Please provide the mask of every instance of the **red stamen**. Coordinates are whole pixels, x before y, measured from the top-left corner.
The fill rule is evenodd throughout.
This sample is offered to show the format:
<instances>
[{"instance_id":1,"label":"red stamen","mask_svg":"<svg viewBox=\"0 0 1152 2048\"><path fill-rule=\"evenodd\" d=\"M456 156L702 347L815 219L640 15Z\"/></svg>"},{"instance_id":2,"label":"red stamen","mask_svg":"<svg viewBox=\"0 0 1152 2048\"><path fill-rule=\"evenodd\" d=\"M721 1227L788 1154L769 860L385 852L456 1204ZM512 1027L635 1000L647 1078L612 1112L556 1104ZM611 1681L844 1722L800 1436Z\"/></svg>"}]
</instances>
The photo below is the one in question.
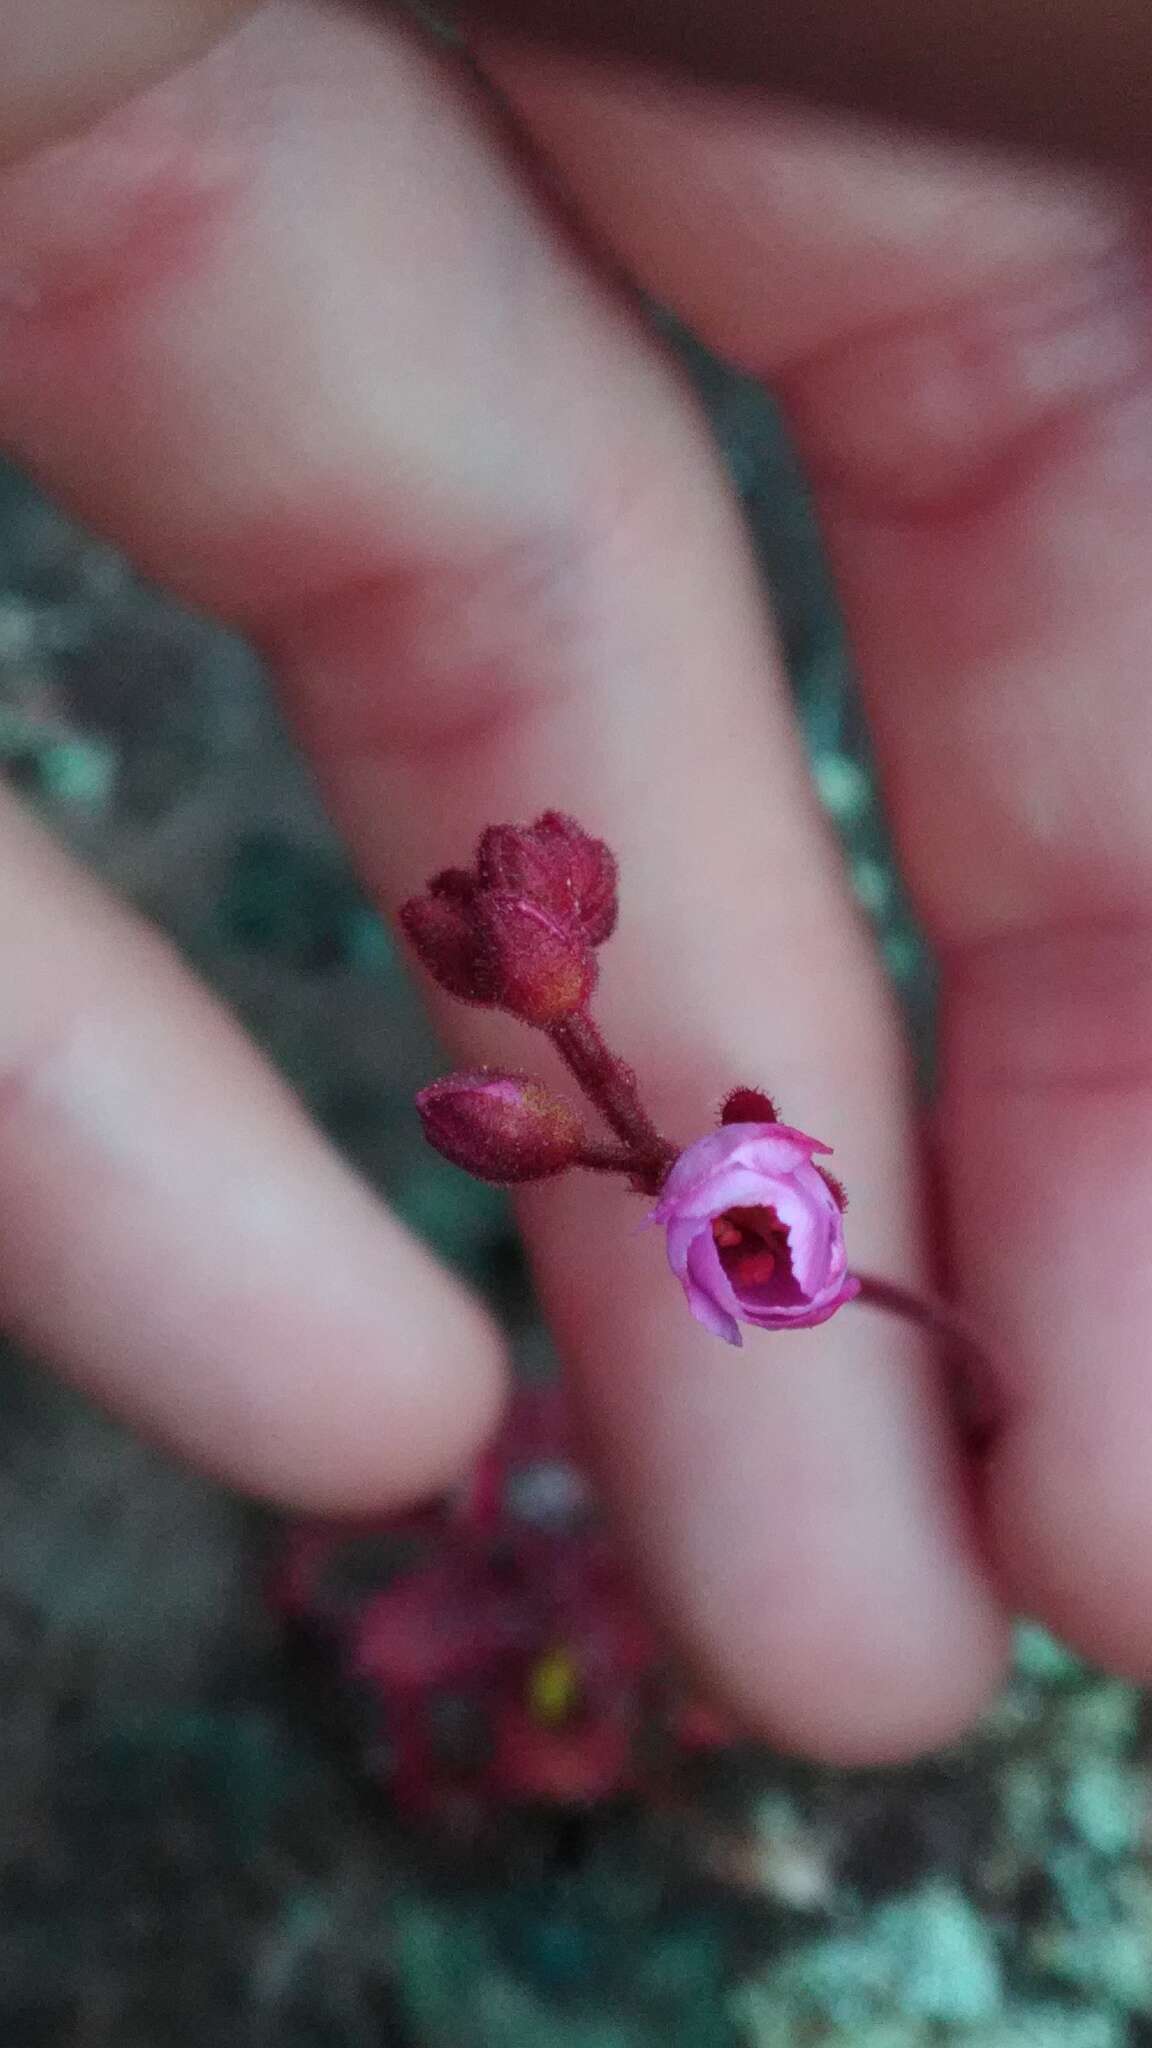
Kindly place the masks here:
<instances>
[{"instance_id":1,"label":"red stamen","mask_svg":"<svg viewBox=\"0 0 1152 2048\"><path fill-rule=\"evenodd\" d=\"M724 1214L713 1220L712 1229L715 1243L719 1249L733 1249L744 1242L744 1233Z\"/></svg>"},{"instance_id":2,"label":"red stamen","mask_svg":"<svg viewBox=\"0 0 1152 2048\"><path fill-rule=\"evenodd\" d=\"M774 1275L778 1261L772 1252L766 1248L746 1253L729 1263L728 1269L730 1277L741 1286L754 1286L766 1284Z\"/></svg>"},{"instance_id":3,"label":"red stamen","mask_svg":"<svg viewBox=\"0 0 1152 2048\"><path fill-rule=\"evenodd\" d=\"M737 1207L713 1219L712 1229L722 1266L736 1286L746 1288L764 1286L779 1276L782 1264L786 1278L790 1271L790 1264L787 1231L773 1210L767 1207Z\"/></svg>"}]
</instances>

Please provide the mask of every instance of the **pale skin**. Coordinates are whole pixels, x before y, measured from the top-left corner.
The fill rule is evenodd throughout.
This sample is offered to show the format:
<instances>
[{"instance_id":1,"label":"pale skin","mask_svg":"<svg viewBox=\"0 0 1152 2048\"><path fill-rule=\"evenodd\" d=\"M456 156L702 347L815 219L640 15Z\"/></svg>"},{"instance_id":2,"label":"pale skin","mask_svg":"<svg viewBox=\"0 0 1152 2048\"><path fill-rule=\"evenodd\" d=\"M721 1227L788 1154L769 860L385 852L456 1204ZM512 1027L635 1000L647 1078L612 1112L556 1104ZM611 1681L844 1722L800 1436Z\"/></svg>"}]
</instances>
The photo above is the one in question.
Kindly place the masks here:
<instances>
[{"instance_id":1,"label":"pale skin","mask_svg":"<svg viewBox=\"0 0 1152 2048\"><path fill-rule=\"evenodd\" d=\"M13 3L0 195L0 434L51 490L169 586L257 639L365 877L385 909L469 851L483 824L564 807L614 843L624 875L624 921L606 953L598 1014L670 1133L697 1136L736 1081L768 1087L789 1120L834 1144L855 1263L906 1283L928 1278L924 1243L943 1244L952 1286L1004 1358L1004 1426L980 1471L966 1469L943 1364L887 1319L852 1307L817 1331L750 1339L734 1357L692 1323L631 1198L586 1175L535 1192L522 1211L543 1294L607 1479L656 1600L714 1685L774 1741L839 1761L903 1758L962 1729L999 1681L1011 1609L1035 1613L1115 1670L1152 1672L1152 1062L1152 703L1145 683L1152 626L1152 349L1140 213L1120 187L866 131L841 118L742 105L486 44L477 54L516 112L513 127L447 58L367 14L280 0L224 27L225 5L157 9L146 50L122 0L90 47L68 29L97 10ZM498 1332L330 1154L278 1081L157 936L107 900L6 797L0 817L0 1316L44 1357L182 1455L242 1486L300 1507L358 1510L407 1501L457 1474L494 1422L506 1371ZM765 605L723 474L688 393L635 314L629 282L676 307L707 341L777 390L812 465L907 877L944 962L943 1083L933 1134L940 1195L925 1230L922 1143L893 1013L807 781ZM536 1042L511 1022L441 1011L463 1062L535 1063Z\"/></svg>"}]
</instances>

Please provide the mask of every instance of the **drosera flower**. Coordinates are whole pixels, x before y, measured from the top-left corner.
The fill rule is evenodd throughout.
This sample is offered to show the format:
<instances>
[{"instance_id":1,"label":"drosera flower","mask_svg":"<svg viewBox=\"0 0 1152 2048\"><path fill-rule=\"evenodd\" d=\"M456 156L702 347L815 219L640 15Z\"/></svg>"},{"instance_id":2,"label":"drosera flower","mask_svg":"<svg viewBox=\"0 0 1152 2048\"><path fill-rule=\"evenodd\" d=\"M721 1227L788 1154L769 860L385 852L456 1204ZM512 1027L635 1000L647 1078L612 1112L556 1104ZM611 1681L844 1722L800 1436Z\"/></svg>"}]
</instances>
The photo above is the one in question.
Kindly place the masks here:
<instances>
[{"instance_id":1,"label":"drosera flower","mask_svg":"<svg viewBox=\"0 0 1152 2048\"><path fill-rule=\"evenodd\" d=\"M681 1148L660 1130L643 1102L636 1074L606 1043L588 1007L599 977L598 949L611 937L618 915L616 862L608 846L560 811L547 811L529 825L493 825L481 835L471 868L445 868L400 909L400 924L425 970L441 987L464 1002L503 1010L544 1033L611 1135L586 1130L576 1112L528 1075L485 1072L447 1076L416 1098L430 1144L475 1177L506 1184L544 1179L575 1168L619 1175L635 1193L656 1200L650 1218L666 1228L668 1257L696 1320L725 1341L739 1346L742 1325L767 1330L800 1329L822 1323L854 1299L949 1338L972 1374L989 1379L986 1350L949 1305L888 1280L849 1271L843 1232L844 1189L819 1160L831 1149L783 1121L771 1098L755 1087L738 1087L726 1098L719 1129Z\"/></svg>"},{"instance_id":2,"label":"drosera flower","mask_svg":"<svg viewBox=\"0 0 1152 2048\"><path fill-rule=\"evenodd\" d=\"M859 1292L860 1282L848 1271L839 1192L813 1161L831 1149L798 1130L775 1121L730 1122L685 1148L669 1171L650 1219L666 1228L669 1263L683 1287L692 1314L706 1328L735 1346L742 1345L741 1322L761 1329L797 1329L822 1323Z\"/></svg>"},{"instance_id":3,"label":"drosera flower","mask_svg":"<svg viewBox=\"0 0 1152 2048\"><path fill-rule=\"evenodd\" d=\"M749 1086L733 1090L722 1110L722 1129L682 1149L661 1133L643 1104L636 1075L605 1043L588 1009L597 976L595 952L611 936L617 917L617 870L609 849L570 818L547 811L530 826L492 825L481 836L471 868L447 868L401 910L401 924L426 970L449 992L468 1002L503 1008L545 1033L612 1136L587 1131L574 1111L528 1075L485 1071L444 1076L416 1098L429 1143L475 1177L506 1184L548 1178L576 1167L622 1175L635 1192L658 1198L651 1218L666 1227L669 1258L697 1321L732 1344L741 1344L740 1324L775 1330L820 1324L860 1291L847 1266L842 1224L843 1192L814 1158L829 1149L782 1122L769 1096Z\"/></svg>"},{"instance_id":4,"label":"drosera flower","mask_svg":"<svg viewBox=\"0 0 1152 2048\"><path fill-rule=\"evenodd\" d=\"M734 1723L680 1673L606 1520L579 1457L563 1390L553 1383L519 1386L498 1434L454 1497L430 1507L357 1523L303 1522L292 1528L268 1589L274 1607L294 1639L328 1664L364 1769L409 1817L467 1835L510 1806L571 1812L672 1785L686 1760L742 1739Z\"/></svg>"}]
</instances>

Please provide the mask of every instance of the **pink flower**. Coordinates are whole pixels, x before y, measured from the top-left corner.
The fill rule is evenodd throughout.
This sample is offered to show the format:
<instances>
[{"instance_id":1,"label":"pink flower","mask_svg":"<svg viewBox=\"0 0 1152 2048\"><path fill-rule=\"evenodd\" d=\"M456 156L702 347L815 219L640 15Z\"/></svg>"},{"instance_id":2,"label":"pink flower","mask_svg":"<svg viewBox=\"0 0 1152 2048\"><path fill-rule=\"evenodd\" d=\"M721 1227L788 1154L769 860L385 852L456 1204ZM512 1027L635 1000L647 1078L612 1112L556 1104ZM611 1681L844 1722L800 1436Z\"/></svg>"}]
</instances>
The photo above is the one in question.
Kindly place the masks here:
<instances>
[{"instance_id":1,"label":"pink flower","mask_svg":"<svg viewBox=\"0 0 1152 2048\"><path fill-rule=\"evenodd\" d=\"M453 1501L358 1524L305 1522L294 1528L270 1589L278 1612L334 1665L369 1770L410 1814L471 1828L510 1803L578 1808L660 1786L680 1757L740 1741L736 1726L682 1681L601 1515L576 1455L564 1391L555 1383L518 1387L502 1427Z\"/></svg>"},{"instance_id":2,"label":"pink flower","mask_svg":"<svg viewBox=\"0 0 1152 2048\"><path fill-rule=\"evenodd\" d=\"M831 1149L795 1129L773 1122L730 1123L690 1145L672 1166L650 1219L666 1227L669 1263L682 1284L693 1316L709 1330L735 1345L741 1345L740 1321L769 1330L819 1325L859 1292L859 1283L847 1270L840 1201L812 1157Z\"/></svg>"}]
</instances>

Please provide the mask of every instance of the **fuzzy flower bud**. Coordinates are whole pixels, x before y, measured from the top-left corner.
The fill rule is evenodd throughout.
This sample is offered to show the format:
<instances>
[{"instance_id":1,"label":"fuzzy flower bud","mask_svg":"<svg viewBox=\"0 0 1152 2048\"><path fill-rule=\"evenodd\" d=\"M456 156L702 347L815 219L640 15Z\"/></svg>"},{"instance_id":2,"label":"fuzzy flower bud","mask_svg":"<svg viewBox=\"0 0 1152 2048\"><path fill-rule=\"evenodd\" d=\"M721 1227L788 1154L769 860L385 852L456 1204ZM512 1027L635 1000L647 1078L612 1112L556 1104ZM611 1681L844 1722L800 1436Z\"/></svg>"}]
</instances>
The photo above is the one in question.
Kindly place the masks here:
<instances>
[{"instance_id":1,"label":"fuzzy flower bud","mask_svg":"<svg viewBox=\"0 0 1152 2048\"><path fill-rule=\"evenodd\" d=\"M528 1023L545 1029L583 1008L596 982L595 957L578 931L562 923L531 898L483 891L476 898L476 915L497 1004Z\"/></svg>"},{"instance_id":2,"label":"fuzzy flower bud","mask_svg":"<svg viewBox=\"0 0 1152 2048\"><path fill-rule=\"evenodd\" d=\"M551 811L542 815L534 828L539 839L548 844L555 858L563 857L581 925L590 944L598 947L611 937L616 925L618 912L616 859L605 842L587 833L571 817Z\"/></svg>"},{"instance_id":3,"label":"fuzzy flower bud","mask_svg":"<svg viewBox=\"0 0 1152 2048\"><path fill-rule=\"evenodd\" d=\"M579 930L590 945L599 946L612 934L617 917L616 862L608 847L560 812L546 812L530 826L497 826L487 829L480 842L477 864L481 880L488 888L529 898L561 922Z\"/></svg>"},{"instance_id":4,"label":"fuzzy flower bud","mask_svg":"<svg viewBox=\"0 0 1152 2048\"><path fill-rule=\"evenodd\" d=\"M495 827L483 836L479 870L449 869L434 877L425 894L407 901L400 910L400 924L425 969L448 993L468 1003L505 1009L530 1024L546 1030L584 1006L596 982L596 961L580 918L552 906L576 901L566 889L567 858L554 868L535 852L534 828ZM504 887L503 875L520 875L522 886Z\"/></svg>"},{"instance_id":5,"label":"fuzzy flower bud","mask_svg":"<svg viewBox=\"0 0 1152 2048\"><path fill-rule=\"evenodd\" d=\"M721 1122L725 1125L736 1123L776 1123L780 1121L773 1100L762 1091L748 1086L738 1086L730 1092L724 1102L721 1113Z\"/></svg>"},{"instance_id":6,"label":"fuzzy flower bud","mask_svg":"<svg viewBox=\"0 0 1152 2048\"><path fill-rule=\"evenodd\" d=\"M536 1082L521 1076L482 1071L449 1075L425 1087L415 1098L428 1142L447 1160L479 1179L500 1185L548 1178L575 1164L585 1145L584 1127L575 1111Z\"/></svg>"},{"instance_id":7,"label":"fuzzy flower bud","mask_svg":"<svg viewBox=\"0 0 1152 2048\"><path fill-rule=\"evenodd\" d=\"M680 1155L668 1175L650 1219L666 1227L669 1264L681 1282L692 1314L708 1329L734 1345L741 1344L740 1322L766 1329L807 1327L822 1322L859 1292L859 1282L848 1272L840 1204L813 1157L829 1149L801 1132L775 1122L737 1122L698 1140Z\"/></svg>"},{"instance_id":8,"label":"fuzzy flower bud","mask_svg":"<svg viewBox=\"0 0 1152 2048\"><path fill-rule=\"evenodd\" d=\"M415 953L434 980L460 1001L489 1005L494 999L492 965L473 909L478 890L474 879L466 870L446 870L431 881L426 894L408 900L399 911L399 922Z\"/></svg>"}]
</instances>

